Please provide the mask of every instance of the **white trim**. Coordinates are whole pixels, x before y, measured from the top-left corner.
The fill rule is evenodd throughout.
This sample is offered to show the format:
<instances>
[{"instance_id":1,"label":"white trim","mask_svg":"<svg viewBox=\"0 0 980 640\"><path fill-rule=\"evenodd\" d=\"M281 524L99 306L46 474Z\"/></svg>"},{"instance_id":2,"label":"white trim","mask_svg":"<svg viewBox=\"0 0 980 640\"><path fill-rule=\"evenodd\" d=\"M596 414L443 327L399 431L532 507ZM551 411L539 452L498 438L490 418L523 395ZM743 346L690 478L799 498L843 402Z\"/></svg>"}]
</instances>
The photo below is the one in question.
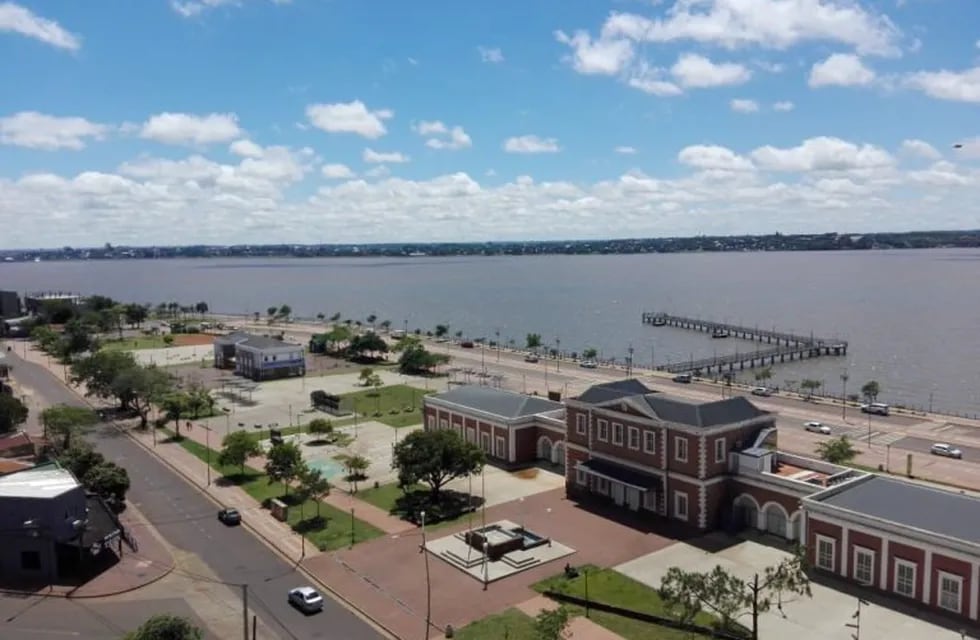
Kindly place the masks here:
<instances>
[{"instance_id":1,"label":"white trim","mask_svg":"<svg viewBox=\"0 0 980 640\"><path fill-rule=\"evenodd\" d=\"M577 435L586 435L587 431L587 424L586 420L587 416L583 413L577 413L576 416L576 431Z\"/></svg>"},{"instance_id":2,"label":"white trim","mask_svg":"<svg viewBox=\"0 0 980 640\"><path fill-rule=\"evenodd\" d=\"M620 422L613 422L611 425L611 444L618 446L624 446L624 425Z\"/></svg>"},{"instance_id":3,"label":"white trim","mask_svg":"<svg viewBox=\"0 0 980 640\"><path fill-rule=\"evenodd\" d=\"M498 458L507 460L506 444L507 438L499 435L494 435L494 456Z\"/></svg>"},{"instance_id":4,"label":"white trim","mask_svg":"<svg viewBox=\"0 0 980 640\"><path fill-rule=\"evenodd\" d=\"M597 419L596 435L596 439L601 442L609 442L609 424L607 420L603 419Z\"/></svg>"},{"instance_id":5,"label":"white trim","mask_svg":"<svg viewBox=\"0 0 980 640\"><path fill-rule=\"evenodd\" d=\"M643 452L647 454L654 455L656 454L656 438L657 434L655 430L649 429L642 432L643 448ZM653 444L649 448L647 444Z\"/></svg>"},{"instance_id":6,"label":"white trim","mask_svg":"<svg viewBox=\"0 0 980 640\"><path fill-rule=\"evenodd\" d=\"M812 489L820 490L820 487L799 482L799 486L771 483L758 479L766 477L762 475L755 477L738 474L729 476L727 474L723 477L729 477L736 482L771 491L799 500L812 494Z\"/></svg>"},{"instance_id":7,"label":"white trim","mask_svg":"<svg viewBox=\"0 0 980 640\"><path fill-rule=\"evenodd\" d=\"M663 477L666 473L663 469L634 462L600 451L590 451L582 447L573 443L568 443L567 446L584 453L589 453L591 457L606 460L647 473ZM672 470L670 470L670 477L695 486L709 486L730 480L730 476L724 475L716 476L710 479L703 480Z\"/></svg>"},{"instance_id":8,"label":"white trim","mask_svg":"<svg viewBox=\"0 0 980 640\"><path fill-rule=\"evenodd\" d=\"M448 429L450 426L450 420L448 419L444 419L440 418L439 423L439 428L442 429Z\"/></svg>"},{"instance_id":9,"label":"white trim","mask_svg":"<svg viewBox=\"0 0 980 640\"><path fill-rule=\"evenodd\" d=\"M931 606L930 598L931 594L932 561L932 551L929 549L924 549L925 554L924 563L924 576L922 594L922 600L927 606Z\"/></svg>"},{"instance_id":10,"label":"white trim","mask_svg":"<svg viewBox=\"0 0 980 640\"><path fill-rule=\"evenodd\" d=\"M980 564L974 563L971 568L972 569L971 588L970 599L969 618L976 620L978 615L978 581L980 581Z\"/></svg>"},{"instance_id":11,"label":"white trim","mask_svg":"<svg viewBox=\"0 0 980 640\"><path fill-rule=\"evenodd\" d=\"M698 467L698 477L703 480L707 474L707 464L708 460L707 441L706 436L702 435L696 440L698 449L697 453Z\"/></svg>"},{"instance_id":12,"label":"white trim","mask_svg":"<svg viewBox=\"0 0 980 640\"><path fill-rule=\"evenodd\" d=\"M849 548L849 529L845 527L846 528L842 528L842 552L840 560L841 568L841 575L847 579L851 574L852 567L849 566L847 552Z\"/></svg>"},{"instance_id":13,"label":"white trim","mask_svg":"<svg viewBox=\"0 0 980 640\"><path fill-rule=\"evenodd\" d=\"M588 477L587 473L584 468L580 468L578 465L575 469L575 474L576 484L583 486L587 486L588 482Z\"/></svg>"},{"instance_id":14,"label":"white trim","mask_svg":"<svg viewBox=\"0 0 980 640\"><path fill-rule=\"evenodd\" d=\"M689 443L686 437L675 435L674 438L674 447L675 451L674 456L675 461L683 463L687 463L689 459ZM682 441L684 444L684 454L683 459L680 455L680 451L681 447L679 446Z\"/></svg>"},{"instance_id":15,"label":"white trim","mask_svg":"<svg viewBox=\"0 0 980 640\"><path fill-rule=\"evenodd\" d=\"M716 464L725 462L727 455L727 438L722 437L714 440L714 461ZM721 455L719 455L719 444L720 446L720 451Z\"/></svg>"},{"instance_id":16,"label":"white trim","mask_svg":"<svg viewBox=\"0 0 980 640\"><path fill-rule=\"evenodd\" d=\"M427 418L427 430L435 430L437 422L436 416L428 415Z\"/></svg>"},{"instance_id":17,"label":"white trim","mask_svg":"<svg viewBox=\"0 0 980 640\"><path fill-rule=\"evenodd\" d=\"M918 565L914 562L895 557L894 562L892 589L890 591L900 596L909 598L914 600L916 598L918 571ZM912 572L911 587L911 593L904 593L898 590L899 580L899 568L911 568Z\"/></svg>"},{"instance_id":18,"label":"white trim","mask_svg":"<svg viewBox=\"0 0 980 640\"><path fill-rule=\"evenodd\" d=\"M698 497L698 527L702 529L707 529L707 488L702 484L698 489L699 494Z\"/></svg>"},{"instance_id":19,"label":"white trim","mask_svg":"<svg viewBox=\"0 0 980 640\"><path fill-rule=\"evenodd\" d=\"M889 561L889 545L887 539L881 539L881 550L880 555L881 559L880 564L880 575L878 578L879 588L883 590L887 590L887 569Z\"/></svg>"},{"instance_id":20,"label":"white trim","mask_svg":"<svg viewBox=\"0 0 980 640\"><path fill-rule=\"evenodd\" d=\"M639 451L641 447L640 436L640 431L638 427L632 426L627 426L626 439L627 448L631 450ZM631 441L633 440L634 434L636 439L636 446L633 446Z\"/></svg>"},{"instance_id":21,"label":"white trim","mask_svg":"<svg viewBox=\"0 0 980 640\"><path fill-rule=\"evenodd\" d=\"M673 513L675 518L686 522L689 518L689 512L690 508L688 495L685 491L675 490L674 493L674 506ZM679 498L683 498L684 512L682 516L679 507Z\"/></svg>"},{"instance_id":22,"label":"white trim","mask_svg":"<svg viewBox=\"0 0 980 640\"><path fill-rule=\"evenodd\" d=\"M781 535L787 539L789 538L791 517L783 505L775 501L767 501L761 506L760 513L763 514L759 517L765 522L764 530L769 533L778 533L770 531L768 514L771 507L775 507L782 514L785 527Z\"/></svg>"},{"instance_id":23,"label":"white trim","mask_svg":"<svg viewBox=\"0 0 980 640\"><path fill-rule=\"evenodd\" d=\"M815 566L825 571L836 572L836 552L837 540L830 536L826 536L819 534L815 534L816 544L814 559ZM821 543L830 543L830 566L826 566L821 563Z\"/></svg>"},{"instance_id":24,"label":"white trim","mask_svg":"<svg viewBox=\"0 0 980 640\"><path fill-rule=\"evenodd\" d=\"M854 545L852 556L852 573L855 581L864 586L874 586L875 582L875 550L858 545ZM867 579L863 580L858 577L858 561L860 557L870 558L870 564Z\"/></svg>"},{"instance_id":25,"label":"white trim","mask_svg":"<svg viewBox=\"0 0 980 640\"><path fill-rule=\"evenodd\" d=\"M962 612L963 598L963 577L959 575L939 570L937 573L937 599L936 606L941 609L959 614ZM957 585L956 589L957 601L955 608L944 606L942 601L943 597L943 580L948 580L953 584Z\"/></svg>"}]
</instances>

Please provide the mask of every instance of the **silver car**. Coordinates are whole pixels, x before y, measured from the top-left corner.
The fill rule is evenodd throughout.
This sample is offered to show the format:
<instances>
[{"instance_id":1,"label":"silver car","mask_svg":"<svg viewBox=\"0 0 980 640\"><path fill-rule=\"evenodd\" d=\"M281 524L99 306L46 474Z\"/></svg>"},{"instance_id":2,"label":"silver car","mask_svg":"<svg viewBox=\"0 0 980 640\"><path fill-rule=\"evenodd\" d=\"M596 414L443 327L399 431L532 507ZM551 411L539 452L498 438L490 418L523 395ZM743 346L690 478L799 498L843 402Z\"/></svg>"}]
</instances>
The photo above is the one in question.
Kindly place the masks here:
<instances>
[{"instance_id":1,"label":"silver car","mask_svg":"<svg viewBox=\"0 0 980 640\"><path fill-rule=\"evenodd\" d=\"M288 593L288 602L305 613L313 613L322 610L324 602L322 597L313 587L304 586L291 589Z\"/></svg>"},{"instance_id":2,"label":"silver car","mask_svg":"<svg viewBox=\"0 0 980 640\"><path fill-rule=\"evenodd\" d=\"M962 452L957 448L949 444L941 443L937 443L932 445L930 450L932 454L950 458L961 459L962 457Z\"/></svg>"},{"instance_id":3,"label":"silver car","mask_svg":"<svg viewBox=\"0 0 980 640\"><path fill-rule=\"evenodd\" d=\"M820 422L816 421L807 421L804 426L807 431L815 432L826 435L830 435L831 431L830 427Z\"/></svg>"}]
</instances>

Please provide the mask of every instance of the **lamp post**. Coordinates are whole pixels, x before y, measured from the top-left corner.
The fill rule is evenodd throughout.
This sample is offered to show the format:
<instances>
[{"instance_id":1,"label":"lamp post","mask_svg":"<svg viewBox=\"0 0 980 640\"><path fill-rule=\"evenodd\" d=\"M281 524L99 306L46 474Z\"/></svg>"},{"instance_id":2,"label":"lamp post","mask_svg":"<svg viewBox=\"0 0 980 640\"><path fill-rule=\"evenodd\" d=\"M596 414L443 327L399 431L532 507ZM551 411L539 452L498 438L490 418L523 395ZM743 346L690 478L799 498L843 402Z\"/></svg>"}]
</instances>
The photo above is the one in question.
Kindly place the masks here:
<instances>
[{"instance_id":1,"label":"lamp post","mask_svg":"<svg viewBox=\"0 0 980 640\"><path fill-rule=\"evenodd\" d=\"M355 543L355 508L352 506L350 510L351 516L350 544L349 549L351 549Z\"/></svg>"},{"instance_id":2,"label":"lamp post","mask_svg":"<svg viewBox=\"0 0 980 640\"><path fill-rule=\"evenodd\" d=\"M489 543L484 539L483 546L483 555L484 575L484 579L483 590L486 591L488 587L488 553Z\"/></svg>"},{"instance_id":3,"label":"lamp post","mask_svg":"<svg viewBox=\"0 0 980 640\"><path fill-rule=\"evenodd\" d=\"M211 483L211 462L210 435L210 431L211 429L209 425L205 425L206 441L206 461L207 483L208 488Z\"/></svg>"},{"instance_id":4,"label":"lamp post","mask_svg":"<svg viewBox=\"0 0 980 640\"><path fill-rule=\"evenodd\" d=\"M872 422L871 418L872 414L870 410L867 412L868 418L868 427L867 444L868 449L871 447L872 427Z\"/></svg>"},{"instance_id":5,"label":"lamp post","mask_svg":"<svg viewBox=\"0 0 980 640\"><path fill-rule=\"evenodd\" d=\"M845 371L841 373L840 378L842 382L842 420L846 421L846 412L847 402L846 387L849 375L846 369Z\"/></svg>"},{"instance_id":6,"label":"lamp post","mask_svg":"<svg viewBox=\"0 0 980 640\"><path fill-rule=\"evenodd\" d=\"M627 373L627 378L632 378L633 360L634 349L631 343L628 348Z\"/></svg>"},{"instance_id":7,"label":"lamp post","mask_svg":"<svg viewBox=\"0 0 980 640\"><path fill-rule=\"evenodd\" d=\"M546 509L546 513L548 517L549 529L550 527L550 517L552 510L550 507ZM552 539L550 535L548 537L548 547L550 548L552 545Z\"/></svg>"},{"instance_id":8,"label":"lamp post","mask_svg":"<svg viewBox=\"0 0 980 640\"><path fill-rule=\"evenodd\" d=\"M495 329L495 334L496 342L495 340L496 348L496 360L499 364L500 358L500 333L499 329Z\"/></svg>"},{"instance_id":9,"label":"lamp post","mask_svg":"<svg viewBox=\"0 0 980 640\"><path fill-rule=\"evenodd\" d=\"M525 499L523 496L519 498L519 504L520 518L521 522L520 525L522 532L526 532L526 518L525 503Z\"/></svg>"},{"instance_id":10,"label":"lamp post","mask_svg":"<svg viewBox=\"0 0 980 640\"><path fill-rule=\"evenodd\" d=\"M420 553L424 553L424 560L426 580L426 621L425 638L428 639L431 625L431 584L428 557L428 553L425 553L426 549L425 516L425 510L420 512L422 532L422 543L420 546Z\"/></svg>"},{"instance_id":11,"label":"lamp post","mask_svg":"<svg viewBox=\"0 0 980 640\"><path fill-rule=\"evenodd\" d=\"M560 343L561 345L560 337L556 337L556 371L560 372L560 366L561 356Z\"/></svg>"}]
</instances>

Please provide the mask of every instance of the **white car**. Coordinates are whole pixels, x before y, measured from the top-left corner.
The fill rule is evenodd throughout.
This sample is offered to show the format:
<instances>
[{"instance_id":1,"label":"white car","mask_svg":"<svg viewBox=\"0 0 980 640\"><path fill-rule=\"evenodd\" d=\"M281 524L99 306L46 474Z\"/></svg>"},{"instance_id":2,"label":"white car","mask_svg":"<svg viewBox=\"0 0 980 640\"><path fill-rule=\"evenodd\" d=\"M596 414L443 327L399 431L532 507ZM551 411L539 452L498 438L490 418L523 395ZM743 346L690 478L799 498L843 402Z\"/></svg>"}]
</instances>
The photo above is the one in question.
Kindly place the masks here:
<instances>
[{"instance_id":1,"label":"white car","mask_svg":"<svg viewBox=\"0 0 980 640\"><path fill-rule=\"evenodd\" d=\"M932 445L930 450L932 454L950 458L961 459L962 457L962 452L957 448L949 444L941 443L937 443Z\"/></svg>"},{"instance_id":2,"label":"white car","mask_svg":"<svg viewBox=\"0 0 980 640\"><path fill-rule=\"evenodd\" d=\"M579 367L590 369L595 369L598 367L598 363L593 360L585 360L580 363Z\"/></svg>"},{"instance_id":3,"label":"white car","mask_svg":"<svg viewBox=\"0 0 980 640\"><path fill-rule=\"evenodd\" d=\"M830 435L831 431L830 427L818 421L807 421L804 426L807 431L824 434L825 435Z\"/></svg>"},{"instance_id":4,"label":"white car","mask_svg":"<svg viewBox=\"0 0 980 640\"><path fill-rule=\"evenodd\" d=\"M288 602L305 613L313 613L322 610L324 602L322 597L313 587L304 586L291 589L288 593Z\"/></svg>"},{"instance_id":5,"label":"white car","mask_svg":"<svg viewBox=\"0 0 980 640\"><path fill-rule=\"evenodd\" d=\"M751 390L751 395L759 396L768 397L772 395L772 391L766 387L756 387Z\"/></svg>"}]
</instances>

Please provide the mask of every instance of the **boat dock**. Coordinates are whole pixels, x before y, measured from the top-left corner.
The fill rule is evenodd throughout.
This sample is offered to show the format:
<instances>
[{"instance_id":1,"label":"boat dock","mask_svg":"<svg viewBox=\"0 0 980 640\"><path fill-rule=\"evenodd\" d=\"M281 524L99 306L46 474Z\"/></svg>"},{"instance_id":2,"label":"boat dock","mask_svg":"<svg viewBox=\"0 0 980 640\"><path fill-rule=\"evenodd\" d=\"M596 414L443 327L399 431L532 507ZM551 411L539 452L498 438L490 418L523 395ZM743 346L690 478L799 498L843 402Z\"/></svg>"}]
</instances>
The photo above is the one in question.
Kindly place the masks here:
<instances>
[{"instance_id":1,"label":"boat dock","mask_svg":"<svg viewBox=\"0 0 980 640\"><path fill-rule=\"evenodd\" d=\"M656 366L656 369L673 373L687 372L698 373L732 371L771 365L788 361L825 356L846 356L848 345L847 341L807 336L772 330L749 327L656 312L643 312L642 323L654 326L668 326L709 333L713 336L721 335L769 344L775 343L775 347L742 353L724 355Z\"/></svg>"}]
</instances>

